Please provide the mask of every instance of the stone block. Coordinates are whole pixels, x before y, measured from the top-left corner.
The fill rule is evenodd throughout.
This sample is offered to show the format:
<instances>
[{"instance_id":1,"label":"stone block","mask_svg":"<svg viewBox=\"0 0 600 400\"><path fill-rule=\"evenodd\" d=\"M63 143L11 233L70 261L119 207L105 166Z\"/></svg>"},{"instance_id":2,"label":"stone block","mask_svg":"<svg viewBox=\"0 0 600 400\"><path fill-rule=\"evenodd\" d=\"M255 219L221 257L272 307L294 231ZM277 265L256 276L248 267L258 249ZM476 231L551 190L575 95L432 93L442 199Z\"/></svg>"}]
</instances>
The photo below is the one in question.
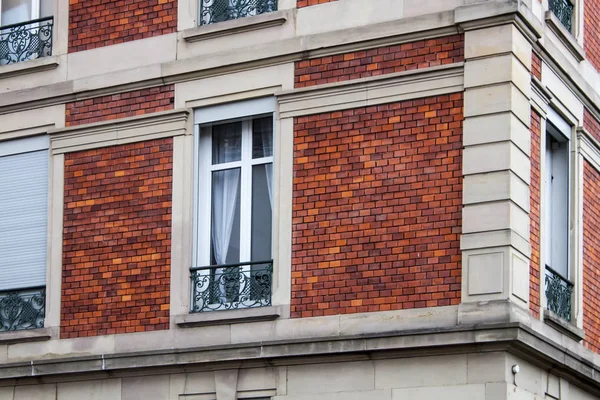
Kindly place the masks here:
<instances>
[{"instance_id":1,"label":"stone block","mask_svg":"<svg viewBox=\"0 0 600 400\"><path fill-rule=\"evenodd\" d=\"M454 385L465 384L467 381L467 359L466 355L452 355L448 356L420 357L389 360L379 360L375 361L375 385L376 389L430 386L443 385ZM407 398L420 398L408 396Z\"/></svg>"},{"instance_id":2,"label":"stone block","mask_svg":"<svg viewBox=\"0 0 600 400\"><path fill-rule=\"evenodd\" d=\"M373 362L367 361L365 362L353 362L292 366L288 367L288 379L287 386L288 394L319 393L328 392L355 391L370 390L374 389L374 380L375 368Z\"/></svg>"}]
</instances>

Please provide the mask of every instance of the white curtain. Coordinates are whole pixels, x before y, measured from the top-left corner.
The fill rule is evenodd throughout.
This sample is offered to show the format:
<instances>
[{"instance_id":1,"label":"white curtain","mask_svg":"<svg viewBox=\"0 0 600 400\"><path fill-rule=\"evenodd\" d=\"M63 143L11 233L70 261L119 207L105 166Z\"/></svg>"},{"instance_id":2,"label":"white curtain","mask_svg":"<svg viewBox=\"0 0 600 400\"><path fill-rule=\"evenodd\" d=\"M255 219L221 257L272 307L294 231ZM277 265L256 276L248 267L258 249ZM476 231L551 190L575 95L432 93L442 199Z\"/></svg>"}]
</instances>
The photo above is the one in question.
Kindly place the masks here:
<instances>
[{"instance_id":1,"label":"white curtain","mask_svg":"<svg viewBox=\"0 0 600 400\"><path fill-rule=\"evenodd\" d=\"M226 260L230 242L237 203L240 177L240 168L221 171L217 171L213 173L213 184L212 188L213 192L212 211L212 232L213 252L217 264L226 264Z\"/></svg>"},{"instance_id":2,"label":"white curtain","mask_svg":"<svg viewBox=\"0 0 600 400\"><path fill-rule=\"evenodd\" d=\"M267 124L263 123L261 127L261 131L263 151L264 156L273 156L273 141L272 122L272 118L266 119ZM273 196L272 191L273 169L273 162L265 165L267 185L269 194L269 198L271 207L273 210ZM267 126L268 123L271 126Z\"/></svg>"}]
</instances>

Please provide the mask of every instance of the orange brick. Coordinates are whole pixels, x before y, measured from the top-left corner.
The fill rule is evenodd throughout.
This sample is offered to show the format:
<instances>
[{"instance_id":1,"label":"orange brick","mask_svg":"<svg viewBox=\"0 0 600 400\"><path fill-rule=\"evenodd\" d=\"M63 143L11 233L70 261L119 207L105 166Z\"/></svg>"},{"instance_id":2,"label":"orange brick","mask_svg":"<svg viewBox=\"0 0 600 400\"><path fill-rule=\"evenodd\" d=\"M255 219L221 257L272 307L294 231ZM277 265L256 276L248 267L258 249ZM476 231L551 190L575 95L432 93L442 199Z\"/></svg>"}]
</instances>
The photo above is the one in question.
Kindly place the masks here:
<instances>
[{"instance_id":1,"label":"orange brick","mask_svg":"<svg viewBox=\"0 0 600 400\"><path fill-rule=\"evenodd\" d=\"M70 338L168 329L169 304L171 227L172 138L171 138L66 154L65 159L65 173L62 292L61 307L61 338ZM148 187L147 193L138 191L141 186ZM88 185L86 191L77 190L84 184ZM112 171L126 171L117 175Z\"/></svg>"},{"instance_id":2,"label":"orange brick","mask_svg":"<svg viewBox=\"0 0 600 400\"><path fill-rule=\"evenodd\" d=\"M454 35L423 41L359 51L299 61L295 65L295 87L298 88L393 73L436 66L443 64L450 64L464 61L464 37L460 35ZM316 0L298 0L298 8L310 5L317 4ZM315 68L319 68L319 72L315 73ZM320 73L321 69L327 73Z\"/></svg>"},{"instance_id":3,"label":"orange brick","mask_svg":"<svg viewBox=\"0 0 600 400\"><path fill-rule=\"evenodd\" d=\"M294 119L294 166L292 226L292 281L291 316L296 318L460 304L461 255L459 242L462 204L462 93L301 117ZM437 124L424 116L430 110L436 110L437 115L450 115L451 110L459 110L455 124L448 124L440 131ZM412 158L419 154L419 163Z\"/></svg>"},{"instance_id":4,"label":"orange brick","mask_svg":"<svg viewBox=\"0 0 600 400\"><path fill-rule=\"evenodd\" d=\"M74 126L88 123L97 122L173 109L174 105L174 85L166 85L160 87L152 88L106 96L80 101L71 102L66 104L66 108L65 121L67 126ZM99 107L103 107L105 113L100 117L94 107L89 107L91 101ZM121 176L125 174L125 171L106 171L107 174L113 173L116 176ZM128 106L124 107L124 99L127 99ZM81 173L79 170L73 173Z\"/></svg>"}]
</instances>

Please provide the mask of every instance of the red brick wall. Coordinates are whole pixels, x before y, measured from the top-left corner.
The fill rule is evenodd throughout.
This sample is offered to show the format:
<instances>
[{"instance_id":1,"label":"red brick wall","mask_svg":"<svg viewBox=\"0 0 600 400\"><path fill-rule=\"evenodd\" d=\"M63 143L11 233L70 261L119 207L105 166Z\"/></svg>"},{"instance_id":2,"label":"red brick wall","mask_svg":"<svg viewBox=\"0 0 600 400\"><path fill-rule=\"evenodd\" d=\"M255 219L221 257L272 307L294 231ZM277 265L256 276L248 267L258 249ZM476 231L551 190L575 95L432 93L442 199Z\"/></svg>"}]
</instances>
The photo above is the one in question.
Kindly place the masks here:
<instances>
[{"instance_id":1,"label":"red brick wall","mask_svg":"<svg viewBox=\"0 0 600 400\"><path fill-rule=\"evenodd\" d=\"M66 125L71 126L116 119L174 109L174 85L165 85L165 86L122 93L114 95L100 97L68 103L66 105Z\"/></svg>"},{"instance_id":2,"label":"red brick wall","mask_svg":"<svg viewBox=\"0 0 600 400\"><path fill-rule=\"evenodd\" d=\"M69 21L68 52L72 53L145 38L176 32L177 24L177 0L138 0L134 1L114 0L107 1L89 0L69 0Z\"/></svg>"},{"instance_id":3,"label":"red brick wall","mask_svg":"<svg viewBox=\"0 0 600 400\"><path fill-rule=\"evenodd\" d=\"M585 334L585 346L600 354L600 315L598 311L600 307L600 200L598 196L600 192L600 174L586 161L584 165L583 223L583 323Z\"/></svg>"},{"instance_id":4,"label":"red brick wall","mask_svg":"<svg viewBox=\"0 0 600 400\"><path fill-rule=\"evenodd\" d=\"M531 74L539 80L541 81L542 77L542 70L541 59L533 50L532 53L532 67Z\"/></svg>"},{"instance_id":5,"label":"red brick wall","mask_svg":"<svg viewBox=\"0 0 600 400\"><path fill-rule=\"evenodd\" d=\"M293 198L292 317L302 317L450 305L460 303L461 261L459 238L461 230L462 194L462 136L463 102L462 93L296 118L294 124L294 185Z\"/></svg>"},{"instance_id":6,"label":"red brick wall","mask_svg":"<svg viewBox=\"0 0 600 400\"><path fill-rule=\"evenodd\" d=\"M541 156L540 148L541 140L541 118L539 114L532 109L531 114L531 158L530 156L531 168L530 199L530 241L532 250L530 264L530 309L531 313L535 318L539 318L540 306L540 216L541 180L540 168Z\"/></svg>"},{"instance_id":7,"label":"red brick wall","mask_svg":"<svg viewBox=\"0 0 600 400\"><path fill-rule=\"evenodd\" d=\"M584 108L584 119L583 126L596 140L600 141L600 122L591 114L587 108Z\"/></svg>"},{"instance_id":8,"label":"red brick wall","mask_svg":"<svg viewBox=\"0 0 600 400\"><path fill-rule=\"evenodd\" d=\"M297 0L297 8L301 8L314 5L326 3L334 1L338 1L336 0Z\"/></svg>"},{"instance_id":9,"label":"red brick wall","mask_svg":"<svg viewBox=\"0 0 600 400\"><path fill-rule=\"evenodd\" d=\"M295 87L298 88L392 73L418 69L460 62L464 60L464 35L455 35L445 37L402 44L318 58L296 62L295 69Z\"/></svg>"},{"instance_id":10,"label":"red brick wall","mask_svg":"<svg viewBox=\"0 0 600 400\"><path fill-rule=\"evenodd\" d=\"M584 0L584 48L588 61L600 72L600 0Z\"/></svg>"},{"instance_id":11,"label":"red brick wall","mask_svg":"<svg viewBox=\"0 0 600 400\"><path fill-rule=\"evenodd\" d=\"M61 329L61 338L68 338L169 329L169 321L171 221L172 143L171 138L72 153L65 155L65 175Z\"/></svg>"}]
</instances>

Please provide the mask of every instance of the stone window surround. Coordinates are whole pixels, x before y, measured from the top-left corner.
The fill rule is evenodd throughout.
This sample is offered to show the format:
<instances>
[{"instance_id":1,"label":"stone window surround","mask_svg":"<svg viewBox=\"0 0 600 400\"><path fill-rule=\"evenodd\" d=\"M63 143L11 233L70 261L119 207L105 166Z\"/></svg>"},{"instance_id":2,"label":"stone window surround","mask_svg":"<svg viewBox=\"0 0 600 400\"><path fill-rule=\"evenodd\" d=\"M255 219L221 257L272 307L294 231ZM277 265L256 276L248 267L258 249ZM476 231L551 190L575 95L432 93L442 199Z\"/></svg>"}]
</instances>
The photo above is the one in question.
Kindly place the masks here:
<instances>
[{"instance_id":1,"label":"stone window surround","mask_svg":"<svg viewBox=\"0 0 600 400\"><path fill-rule=\"evenodd\" d=\"M540 302L542 309L539 316L546 323L570 337L578 341L584 338L583 325L583 276L582 263L583 257L581 245L583 238L583 203L582 196L584 183L582 174L583 166L582 140L581 129L577 129L579 122L557 99L551 99L544 109L538 106L536 108L541 114L541 126L540 149L545 149L546 143L546 132L547 120L556 121L555 125L563 126L568 125L570 140L571 165L569 177L570 197L569 207L571 232L569 234L569 278L574 282L572 320L568 322L557 317L545 307L547 301L545 295L545 280L544 239L540 240ZM540 180L540 216L540 233L545 232L544 209L544 197L545 190L544 179ZM540 150L540 174L543 178L545 171L545 151Z\"/></svg>"}]
</instances>

